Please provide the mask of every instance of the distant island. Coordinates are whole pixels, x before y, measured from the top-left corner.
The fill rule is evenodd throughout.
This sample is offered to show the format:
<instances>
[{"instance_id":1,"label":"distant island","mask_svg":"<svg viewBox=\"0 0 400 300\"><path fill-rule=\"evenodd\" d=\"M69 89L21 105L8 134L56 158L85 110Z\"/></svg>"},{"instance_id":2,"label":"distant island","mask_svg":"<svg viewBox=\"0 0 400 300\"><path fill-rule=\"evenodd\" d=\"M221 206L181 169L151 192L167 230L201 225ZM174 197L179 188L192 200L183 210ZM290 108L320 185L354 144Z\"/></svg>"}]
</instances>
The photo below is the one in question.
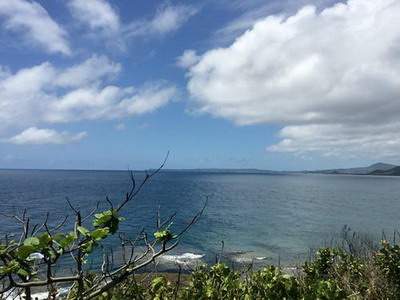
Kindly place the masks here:
<instances>
[{"instance_id":1,"label":"distant island","mask_svg":"<svg viewBox=\"0 0 400 300\"><path fill-rule=\"evenodd\" d=\"M172 172L205 173L212 173L219 174L223 173L236 174L261 174L274 175L297 174L326 174L349 175L369 175L392 176L400 176L400 167L392 164L383 163L379 162L366 167L348 168L331 169L315 170L291 171L276 171L272 170L252 169L224 169L220 168L194 169L164 169L163 172Z\"/></svg>"},{"instance_id":2,"label":"distant island","mask_svg":"<svg viewBox=\"0 0 400 300\"><path fill-rule=\"evenodd\" d=\"M382 163L376 163L366 167L351 168L333 169L320 170L310 171L304 171L304 173L323 174L331 174L354 175L377 175L396 176L400 176L400 167L392 164Z\"/></svg>"}]
</instances>

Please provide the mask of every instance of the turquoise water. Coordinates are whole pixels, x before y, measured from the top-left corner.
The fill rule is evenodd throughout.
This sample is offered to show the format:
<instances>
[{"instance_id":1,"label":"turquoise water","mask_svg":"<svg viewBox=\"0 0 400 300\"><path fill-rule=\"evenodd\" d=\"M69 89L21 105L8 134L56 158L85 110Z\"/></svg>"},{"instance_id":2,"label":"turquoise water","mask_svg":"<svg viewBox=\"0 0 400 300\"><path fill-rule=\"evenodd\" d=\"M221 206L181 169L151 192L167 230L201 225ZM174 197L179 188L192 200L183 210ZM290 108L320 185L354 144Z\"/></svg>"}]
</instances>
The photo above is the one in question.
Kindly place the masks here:
<instances>
[{"instance_id":1,"label":"turquoise water","mask_svg":"<svg viewBox=\"0 0 400 300\"><path fill-rule=\"evenodd\" d=\"M311 248L326 244L345 224L357 231L379 236L383 230L389 233L400 227L400 178L388 177L332 175L300 175L231 174L227 173L216 174L180 172L159 173L143 190L138 198L127 206L122 215L127 219L120 229L133 236L144 226L150 233L154 229L156 212L159 205L165 217L176 211L178 216L174 225L176 229L182 228L202 206L207 196L210 200L202 218L187 234L174 255L190 253L180 257L191 259L191 254L206 255L201 259L211 261L221 248L221 240L225 245L224 252L235 260L245 262L255 258L262 258L266 262L275 262L279 259L284 263L291 263L304 259ZM122 198L129 187L129 177L127 172L111 171L50 171L0 170L0 210L5 213L12 213L27 208L33 221L42 219L47 211L50 211L50 220L54 223L70 212L66 203L65 196L84 211L89 211L98 200L102 201L107 194L116 203ZM5 217L0 218L0 230L3 234L17 231L17 225ZM144 175L139 173L138 180Z\"/></svg>"}]
</instances>

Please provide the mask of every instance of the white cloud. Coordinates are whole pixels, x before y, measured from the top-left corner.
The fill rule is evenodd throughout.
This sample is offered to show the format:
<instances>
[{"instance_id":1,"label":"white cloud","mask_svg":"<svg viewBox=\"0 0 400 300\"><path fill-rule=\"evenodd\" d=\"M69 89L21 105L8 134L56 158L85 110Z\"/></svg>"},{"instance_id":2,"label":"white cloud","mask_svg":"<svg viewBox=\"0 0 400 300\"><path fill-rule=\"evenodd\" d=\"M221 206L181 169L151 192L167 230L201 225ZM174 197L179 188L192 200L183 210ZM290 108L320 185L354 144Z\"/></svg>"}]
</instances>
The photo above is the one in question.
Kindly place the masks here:
<instances>
[{"instance_id":1,"label":"white cloud","mask_svg":"<svg viewBox=\"0 0 400 300\"><path fill-rule=\"evenodd\" d=\"M93 56L81 64L70 67L60 73L56 80L57 85L64 87L76 87L89 84L105 79L111 79L115 77L121 70L121 65L110 60L105 56L101 56L93 55Z\"/></svg>"},{"instance_id":2,"label":"white cloud","mask_svg":"<svg viewBox=\"0 0 400 300\"><path fill-rule=\"evenodd\" d=\"M167 3L158 7L155 14L152 18L145 18L125 24L121 23L118 12L105 0L89 0L85 1L75 0L71 0L68 5L73 17L81 23L86 25L92 30L99 30L107 35L116 39L119 46L125 39L139 36L162 35L178 30L187 20L197 13L198 9L193 6L187 5L172 5Z\"/></svg>"},{"instance_id":3,"label":"white cloud","mask_svg":"<svg viewBox=\"0 0 400 300\"><path fill-rule=\"evenodd\" d=\"M201 111L229 119L238 124L274 123L284 127L281 132L282 142L268 149L278 151L316 151L328 155L332 149L351 151L353 141L358 139L360 132L363 138L358 140L370 145L375 155L385 155L399 149L400 136L391 133L400 129L397 121L400 109L400 2L396 0L349 0L346 4L340 3L319 12L312 6L306 6L290 17L270 16L259 21L249 30L236 39L231 46L206 52L197 64L190 68L188 89ZM368 151L363 147L358 147L358 151ZM383 152L384 147L391 148Z\"/></svg>"},{"instance_id":4,"label":"white cloud","mask_svg":"<svg viewBox=\"0 0 400 300\"><path fill-rule=\"evenodd\" d=\"M154 35L161 35L176 31L177 30L194 15L198 12L198 9L192 6L186 5L174 5L166 4L161 6L157 9L156 13L153 18L133 22L124 27L124 32L127 37L143 36Z\"/></svg>"},{"instance_id":5,"label":"white cloud","mask_svg":"<svg viewBox=\"0 0 400 300\"><path fill-rule=\"evenodd\" d=\"M282 129L279 135L282 139L279 143L268 147L267 150L273 152L284 152L298 154L305 154L309 153L322 154L325 156L330 156L352 158L391 158L398 159L398 155L400 148L400 139L398 134L400 131L400 122L394 122L389 124L354 126L350 126L346 124L316 124L287 126Z\"/></svg>"},{"instance_id":6,"label":"white cloud","mask_svg":"<svg viewBox=\"0 0 400 300\"><path fill-rule=\"evenodd\" d=\"M106 33L117 33L120 29L120 19L118 13L114 9L107 1L103 0L71 0L68 4L69 9L70 9L73 16L83 24L88 25L90 29L95 30L100 30Z\"/></svg>"},{"instance_id":7,"label":"white cloud","mask_svg":"<svg viewBox=\"0 0 400 300\"><path fill-rule=\"evenodd\" d=\"M118 86L109 84L108 80L116 76L120 70L120 65L113 62L103 56L93 56L80 64L64 69L57 68L48 62L29 68L22 69L14 74L6 72L0 80L0 129L27 127L45 123L65 123L75 121L105 119L117 119L151 112L168 103L176 95L176 87L163 83L150 83L139 88Z\"/></svg>"},{"instance_id":8,"label":"white cloud","mask_svg":"<svg viewBox=\"0 0 400 300\"><path fill-rule=\"evenodd\" d=\"M121 21L118 11L114 8L105 0L89 0L85 1L79 0L71 0L68 5L72 15L79 23L88 27L89 31L88 36L94 39L102 39L106 41L105 46L119 49L126 52L127 44L131 39L139 37L146 38L162 36L176 31L194 15L199 11L196 7L189 5L174 5L167 3L160 5L152 17L138 19L125 23Z\"/></svg>"},{"instance_id":9,"label":"white cloud","mask_svg":"<svg viewBox=\"0 0 400 300\"><path fill-rule=\"evenodd\" d=\"M269 1L261 0L246 1L238 0L227 0L229 1L222 0L221 3L228 9L241 12L239 16L230 21L223 27L215 32L214 38L216 43L220 44L231 42L239 35L245 32L246 30L251 29L254 24L269 15L279 14L283 16L289 16L296 12L300 8L307 5L314 5L319 10L338 2L342 2L346 0L273 0Z\"/></svg>"},{"instance_id":10,"label":"white cloud","mask_svg":"<svg viewBox=\"0 0 400 300\"><path fill-rule=\"evenodd\" d=\"M41 5L34 1L16 0L11 1L5 0L0 0L0 17L4 17L4 22L3 29L15 31L24 35L27 40L40 46L51 53L61 53L67 55L71 54L71 50L68 43L66 31L51 18L47 12Z\"/></svg>"},{"instance_id":11,"label":"white cloud","mask_svg":"<svg viewBox=\"0 0 400 300\"><path fill-rule=\"evenodd\" d=\"M197 13L197 9L191 6L185 5L178 5L174 6L168 5L164 5L159 8L155 16L150 23L150 30L156 32L160 33L164 33L174 31L180 27L191 17Z\"/></svg>"},{"instance_id":12,"label":"white cloud","mask_svg":"<svg viewBox=\"0 0 400 300\"><path fill-rule=\"evenodd\" d=\"M102 88L92 87L87 87L73 90L54 101L48 105L48 110L42 114L46 122L56 123L86 120L107 119L115 119L148 113L153 111L167 104L176 93L175 87L167 86L160 84L154 84L137 90L132 88L123 88L111 85Z\"/></svg>"},{"instance_id":13,"label":"white cloud","mask_svg":"<svg viewBox=\"0 0 400 300\"><path fill-rule=\"evenodd\" d=\"M12 137L7 140L10 143L22 145L25 144L65 144L79 141L87 136L87 132L81 132L77 134L71 134L65 131L63 132L58 132L52 129L40 129L35 127L31 127Z\"/></svg>"},{"instance_id":14,"label":"white cloud","mask_svg":"<svg viewBox=\"0 0 400 300\"><path fill-rule=\"evenodd\" d=\"M176 61L177 66L185 69L190 67L196 64L200 59L201 58L197 55L195 50L185 50L183 54L177 58L177 63Z\"/></svg>"}]
</instances>

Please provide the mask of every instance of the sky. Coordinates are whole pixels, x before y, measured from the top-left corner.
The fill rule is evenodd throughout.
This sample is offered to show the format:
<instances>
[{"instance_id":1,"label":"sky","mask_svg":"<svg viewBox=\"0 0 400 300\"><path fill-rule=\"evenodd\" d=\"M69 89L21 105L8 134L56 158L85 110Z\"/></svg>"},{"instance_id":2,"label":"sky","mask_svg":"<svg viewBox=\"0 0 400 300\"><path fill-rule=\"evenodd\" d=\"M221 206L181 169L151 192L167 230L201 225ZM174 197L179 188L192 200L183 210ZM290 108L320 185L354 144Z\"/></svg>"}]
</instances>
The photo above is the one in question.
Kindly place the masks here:
<instances>
[{"instance_id":1,"label":"sky","mask_svg":"<svg viewBox=\"0 0 400 300\"><path fill-rule=\"evenodd\" d=\"M0 168L87 169L143 169L157 167L170 150L167 168L251 168L281 170L294 170L360 166L382 161L400 165L400 17L400 0L254 0L250 1L228 0L179 1L101 0L0 0Z\"/></svg>"}]
</instances>

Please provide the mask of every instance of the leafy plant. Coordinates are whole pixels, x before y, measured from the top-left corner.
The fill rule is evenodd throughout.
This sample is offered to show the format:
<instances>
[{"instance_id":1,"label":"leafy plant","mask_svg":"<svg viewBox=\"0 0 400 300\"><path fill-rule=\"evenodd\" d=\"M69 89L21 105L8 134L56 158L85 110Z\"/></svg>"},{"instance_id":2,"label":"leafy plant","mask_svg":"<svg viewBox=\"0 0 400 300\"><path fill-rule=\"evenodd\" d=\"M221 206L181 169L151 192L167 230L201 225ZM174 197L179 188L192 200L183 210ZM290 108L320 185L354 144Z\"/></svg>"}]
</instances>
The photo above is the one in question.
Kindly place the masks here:
<instances>
[{"instance_id":1,"label":"leafy plant","mask_svg":"<svg viewBox=\"0 0 400 300\"><path fill-rule=\"evenodd\" d=\"M0 279L4 285L0 292L0 300L2 294L16 289L20 294L23 290L26 300L32 300L31 289L35 287L46 287L49 292L49 297L57 293L57 285L61 283L71 283L68 299L75 299L86 300L107 295L108 291L117 285L122 283L139 270L154 262L156 258L176 247L182 236L199 218L203 212L205 207L195 215L190 223L179 233L174 235L170 228L174 215L167 219L170 224L166 227L161 227L161 220L156 220L158 225L153 239L148 239L148 235L143 231L134 239L130 239L121 234L118 235L123 251L122 263L114 267L110 262L114 258L112 253L105 252L101 246L104 240L118 233L120 222L124 221L120 214L125 205L133 200L148 180L160 171L165 162L161 166L150 174L146 174L142 182L137 186L133 175L131 172L131 188L126 194L125 198L115 207L109 198L106 198L110 208L100 212L95 209L86 216L82 216L80 210L73 206L68 199L67 202L74 214L73 230L69 232L62 232L68 218L52 228L48 223L49 213L42 224L32 226L25 210L22 216L9 216L22 224L22 230L19 240L11 240L6 236L0 243ZM100 268L95 273L88 273L86 269L87 257L96 249L103 250L103 261ZM68 276L56 276L54 271L60 263L60 259L65 256L72 257L75 264L73 273ZM162 294L162 285L155 283L152 290L156 294ZM144 253L135 252L137 243L145 247Z\"/></svg>"},{"instance_id":2,"label":"leafy plant","mask_svg":"<svg viewBox=\"0 0 400 300\"><path fill-rule=\"evenodd\" d=\"M382 241L382 246L380 250L375 255L375 261L377 265L383 274L391 284L400 290L400 245L391 245L387 240Z\"/></svg>"}]
</instances>

